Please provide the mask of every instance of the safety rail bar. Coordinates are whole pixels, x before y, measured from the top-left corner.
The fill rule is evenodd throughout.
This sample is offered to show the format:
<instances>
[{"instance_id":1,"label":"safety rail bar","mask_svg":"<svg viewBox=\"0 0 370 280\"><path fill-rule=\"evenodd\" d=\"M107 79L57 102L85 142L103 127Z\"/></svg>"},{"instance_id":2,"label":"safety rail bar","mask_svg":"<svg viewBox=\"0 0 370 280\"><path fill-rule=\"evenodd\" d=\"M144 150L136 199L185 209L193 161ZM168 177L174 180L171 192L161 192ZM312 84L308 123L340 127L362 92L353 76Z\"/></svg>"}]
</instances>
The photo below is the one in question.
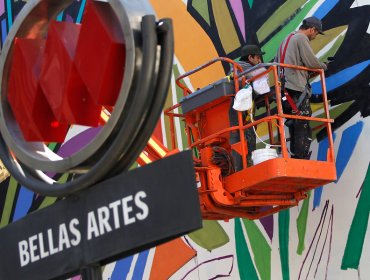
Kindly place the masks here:
<instances>
[{"instance_id":1,"label":"safety rail bar","mask_svg":"<svg viewBox=\"0 0 370 280\"><path fill-rule=\"evenodd\" d=\"M176 79L176 83L183 91L185 97L193 92L185 85L179 81L193 74L218 61L224 61L233 64L233 75L234 79L235 93L239 90L239 84L241 80L243 87L246 83L250 83L272 72L274 81L275 93L275 99L277 110L277 114L270 116L270 107L267 94L265 96L265 104L268 115L258 120L256 120L246 125L243 125L242 112L238 112L238 125L227 128L201 139L192 141L189 131L187 134L189 148L200 147L210 140L228 132L239 130L240 138L242 149L243 169L247 167L246 158L244 130L256 126L261 123L266 122L268 123L270 142L273 141L272 124L273 119L277 121L276 125L280 136L280 141L282 156L284 158L289 158L286 142L284 126L284 119L294 119L321 122L320 128L326 126L328 141L328 145L327 162L334 162L334 146L332 134L331 124L334 120L330 118L324 71L323 69L313 69L301 66L277 63L262 63L243 71L236 71L242 67L238 63L226 58L221 57L212 60L194 69L183 74ZM283 111L281 97L282 97L281 86L278 71L279 68L288 68L306 71L314 73L320 77L322 92L322 97L325 117L321 118L286 114ZM185 114L173 113L172 111L181 106L181 104L176 104L163 111L170 119L170 127L172 147L176 148L174 117L185 117ZM267 69L259 73L251 78L247 79L245 75L263 67ZM234 94L230 94L232 97Z\"/></svg>"},{"instance_id":2,"label":"safety rail bar","mask_svg":"<svg viewBox=\"0 0 370 280\"><path fill-rule=\"evenodd\" d=\"M241 72L243 71L242 67L236 62L228 58L224 57L219 57L211 60L201 65L196 68L185 73L179 76L176 80L176 84L183 90L184 96L188 96L187 95L192 93L192 92L186 85L181 83L180 80L184 79L184 78L189 76L217 62L226 62L233 65L232 70L234 77L240 76L240 74L238 74L238 69L240 73ZM234 84L236 90L240 89L239 88L239 84L237 79L235 79Z\"/></svg>"}]
</instances>

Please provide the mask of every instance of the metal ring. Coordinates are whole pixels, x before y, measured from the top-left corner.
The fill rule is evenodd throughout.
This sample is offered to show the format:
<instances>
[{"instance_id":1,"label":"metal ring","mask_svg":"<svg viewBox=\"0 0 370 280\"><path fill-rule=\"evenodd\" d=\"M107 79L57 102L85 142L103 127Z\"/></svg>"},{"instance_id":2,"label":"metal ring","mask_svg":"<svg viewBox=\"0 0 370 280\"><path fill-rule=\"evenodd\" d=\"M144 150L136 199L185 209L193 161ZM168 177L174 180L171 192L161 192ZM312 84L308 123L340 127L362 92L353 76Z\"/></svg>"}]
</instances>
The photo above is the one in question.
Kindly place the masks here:
<instances>
[{"instance_id":1,"label":"metal ring","mask_svg":"<svg viewBox=\"0 0 370 280\"><path fill-rule=\"evenodd\" d=\"M32 168L46 171L61 172L72 169L89 161L99 149L101 149L110 142L117 126L121 125L122 121L122 115L125 110L128 95L133 82L134 74L138 67L137 52L141 43L137 35L141 28L141 16L154 13L147 1L113 1L109 1L114 11L118 17L124 37L126 48L126 55L124 77L116 104L113 112L108 122L94 139L77 153L66 158L61 158L54 153L43 143L33 143L24 141L12 113L8 103L6 94L7 90L7 83L11 62L12 46L15 37L32 38L42 38L45 36L49 22L56 17L58 13L72 2L72 0L63 1L55 0L34 0L27 3L17 17L4 45L0 60L0 74L2 78L0 82L1 93L0 116L0 131L6 143L19 161Z\"/></svg>"}]
</instances>

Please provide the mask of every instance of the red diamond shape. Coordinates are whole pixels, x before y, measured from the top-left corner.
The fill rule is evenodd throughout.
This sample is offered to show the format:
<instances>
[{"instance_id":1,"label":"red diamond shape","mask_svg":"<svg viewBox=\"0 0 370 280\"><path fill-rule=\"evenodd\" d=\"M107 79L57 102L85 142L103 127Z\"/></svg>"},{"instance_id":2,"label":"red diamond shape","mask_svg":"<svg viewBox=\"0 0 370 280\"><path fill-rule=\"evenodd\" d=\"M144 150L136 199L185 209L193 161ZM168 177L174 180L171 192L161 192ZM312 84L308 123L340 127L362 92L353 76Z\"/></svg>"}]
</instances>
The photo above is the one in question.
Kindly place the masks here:
<instances>
[{"instance_id":1,"label":"red diamond shape","mask_svg":"<svg viewBox=\"0 0 370 280\"><path fill-rule=\"evenodd\" d=\"M95 104L75 67L74 60L76 46L80 30L80 26L73 23L61 22L52 21L49 27L40 79L40 84L51 107L58 121L70 124L77 124L89 126L97 126L99 122L102 106Z\"/></svg>"},{"instance_id":2,"label":"red diamond shape","mask_svg":"<svg viewBox=\"0 0 370 280\"><path fill-rule=\"evenodd\" d=\"M75 60L77 68L93 99L98 104L109 106L114 106L118 96L123 77L125 61L125 51L124 38L117 18L109 3L97 1L88 1L83 20L77 47Z\"/></svg>"},{"instance_id":3,"label":"red diamond shape","mask_svg":"<svg viewBox=\"0 0 370 280\"><path fill-rule=\"evenodd\" d=\"M46 40L38 39L32 39L16 38L13 47L13 56L12 67L10 73L8 91L8 100L11 106L14 115L20 127L26 141L63 142L68 130L68 125L59 123L54 116L52 111L46 99L38 82L43 51Z\"/></svg>"},{"instance_id":4,"label":"red diamond shape","mask_svg":"<svg viewBox=\"0 0 370 280\"><path fill-rule=\"evenodd\" d=\"M109 3L97 1L88 1L82 27L71 23L50 23L45 47L45 40L16 38L14 43L13 62L8 83L8 100L26 141L63 142L70 124L78 124L92 126L98 126L102 105L106 107L114 106L117 99L122 82L125 62L125 48L123 35L117 18Z\"/></svg>"}]
</instances>

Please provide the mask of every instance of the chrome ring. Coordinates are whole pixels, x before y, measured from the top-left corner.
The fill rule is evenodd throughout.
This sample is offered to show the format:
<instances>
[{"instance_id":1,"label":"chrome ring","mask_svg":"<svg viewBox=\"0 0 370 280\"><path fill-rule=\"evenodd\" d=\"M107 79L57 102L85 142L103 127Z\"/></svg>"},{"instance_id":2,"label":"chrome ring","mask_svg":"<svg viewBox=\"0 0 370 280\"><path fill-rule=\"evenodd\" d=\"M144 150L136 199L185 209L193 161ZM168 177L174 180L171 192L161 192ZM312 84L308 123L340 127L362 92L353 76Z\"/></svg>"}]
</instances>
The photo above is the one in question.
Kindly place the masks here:
<instances>
[{"instance_id":1,"label":"chrome ring","mask_svg":"<svg viewBox=\"0 0 370 280\"><path fill-rule=\"evenodd\" d=\"M141 46L136 34L141 31L141 20L142 16L154 13L147 1L112 0L108 1L116 14L119 20L124 36L126 47L126 56L124 76L119 95L113 112L109 120L104 126L98 135L88 144L77 153L65 158L61 158L52 151L43 143L25 142L7 101L7 84L11 62L12 47L15 37L30 38L43 38L47 31L49 22L54 19L66 7L74 1L70 0L31 0L26 4L17 17L4 45L0 59L0 73L2 78L0 81L1 96L0 113L0 130L7 146L13 152L16 159L31 169L56 172L67 172L87 163L88 163L98 150L106 149L117 128L121 124L125 107L129 92L132 87L135 72L140 65L138 58L137 51Z\"/></svg>"}]
</instances>

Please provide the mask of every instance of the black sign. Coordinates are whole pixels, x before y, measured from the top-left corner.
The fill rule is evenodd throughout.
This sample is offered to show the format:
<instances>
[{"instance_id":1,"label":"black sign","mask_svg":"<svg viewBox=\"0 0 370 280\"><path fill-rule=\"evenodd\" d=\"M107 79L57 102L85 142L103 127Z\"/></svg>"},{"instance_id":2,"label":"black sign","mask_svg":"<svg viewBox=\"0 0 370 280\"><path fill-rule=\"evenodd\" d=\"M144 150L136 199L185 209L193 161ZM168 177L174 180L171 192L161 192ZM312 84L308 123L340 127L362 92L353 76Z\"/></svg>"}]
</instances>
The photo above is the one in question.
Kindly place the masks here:
<instances>
[{"instance_id":1,"label":"black sign","mask_svg":"<svg viewBox=\"0 0 370 280\"><path fill-rule=\"evenodd\" d=\"M112 178L78 194L69 197L47 208L35 212L16 222L11 224L0 230L0 279L49 279L77 274L80 268L93 264L103 265L117 259L130 255L187 233L201 227L201 217L191 152L184 152Z\"/></svg>"}]
</instances>

